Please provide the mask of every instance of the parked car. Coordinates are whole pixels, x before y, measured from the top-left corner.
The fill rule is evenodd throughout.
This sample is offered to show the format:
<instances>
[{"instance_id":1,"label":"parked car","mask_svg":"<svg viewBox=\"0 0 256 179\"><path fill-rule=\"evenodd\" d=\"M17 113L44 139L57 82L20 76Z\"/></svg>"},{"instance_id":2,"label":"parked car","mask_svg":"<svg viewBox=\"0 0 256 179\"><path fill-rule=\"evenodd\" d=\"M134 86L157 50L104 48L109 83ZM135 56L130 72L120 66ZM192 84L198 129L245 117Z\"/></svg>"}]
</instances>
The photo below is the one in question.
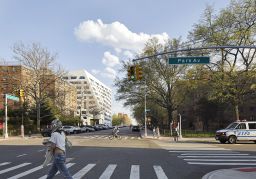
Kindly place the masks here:
<instances>
[{"instance_id":1,"label":"parked car","mask_svg":"<svg viewBox=\"0 0 256 179\"><path fill-rule=\"evenodd\" d=\"M87 127L85 126L81 126L80 129L82 133L87 132Z\"/></svg>"},{"instance_id":2,"label":"parked car","mask_svg":"<svg viewBox=\"0 0 256 179\"><path fill-rule=\"evenodd\" d=\"M228 143L233 144L237 142L238 141L254 141L256 144L256 121L236 121L238 122L234 122L229 125L224 129L216 131L215 139L220 141L220 143L226 143L228 140Z\"/></svg>"},{"instance_id":3,"label":"parked car","mask_svg":"<svg viewBox=\"0 0 256 179\"><path fill-rule=\"evenodd\" d=\"M41 132L42 136L45 137L50 137L51 136L51 132L52 132L51 128L44 128Z\"/></svg>"},{"instance_id":4,"label":"parked car","mask_svg":"<svg viewBox=\"0 0 256 179\"><path fill-rule=\"evenodd\" d=\"M94 126L86 125L87 131L90 132L94 132L96 130L92 127Z\"/></svg>"},{"instance_id":5,"label":"parked car","mask_svg":"<svg viewBox=\"0 0 256 179\"><path fill-rule=\"evenodd\" d=\"M75 127L73 126L63 126L62 128L65 132L67 135L72 134L74 133L75 129Z\"/></svg>"},{"instance_id":6,"label":"parked car","mask_svg":"<svg viewBox=\"0 0 256 179\"><path fill-rule=\"evenodd\" d=\"M78 126L73 126L74 128L74 134L81 133L81 128Z\"/></svg>"},{"instance_id":7,"label":"parked car","mask_svg":"<svg viewBox=\"0 0 256 179\"><path fill-rule=\"evenodd\" d=\"M140 131L140 127L138 126L132 126L132 131L136 131L139 132Z\"/></svg>"}]
</instances>

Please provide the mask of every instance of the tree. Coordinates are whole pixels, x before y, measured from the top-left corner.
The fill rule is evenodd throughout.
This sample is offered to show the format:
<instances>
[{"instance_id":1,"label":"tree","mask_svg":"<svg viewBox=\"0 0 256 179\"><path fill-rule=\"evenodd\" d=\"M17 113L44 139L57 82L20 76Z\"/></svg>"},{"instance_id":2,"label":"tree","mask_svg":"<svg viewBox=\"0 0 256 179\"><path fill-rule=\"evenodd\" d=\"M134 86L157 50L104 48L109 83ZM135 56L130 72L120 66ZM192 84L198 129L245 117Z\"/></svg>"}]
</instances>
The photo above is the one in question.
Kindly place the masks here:
<instances>
[{"instance_id":1,"label":"tree","mask_svg":"<svg viewBox=\"0 0 256 179\"><path fill-rule=\"evenodd\" d=\"M26 95L30 97L33 101L32 102L36 105L37 115L37 130L40 130L40 124L41 116L40 111L42 103L48 98L54 94L53 92L56 80L60 80L65 73L60 66L56 64L55 59L56 61L56 55L52 55L48 50L44 48L39 44L34 43L30 46L26 46L21 43L15 45L13 49L14 54L15 54L14 58L27 68L28 68L30 77L26 83L21 84L23 89L25 90Z\"/></svg>"},{"instance_id":2,"label":"tree","mask_svg":"<svg viewBox=\"0 0 256 179\"><path fill-rule=\"evenodd\" d=\"M224 9L217 15L214 14L213 8L207 7L204 13L203 19L197 24L195 24L194 28L190 33L189 39L196 47L201 46L223 46L227 45L242 46L255 46L256 42L255 35L256 37L256 20L255 16L256 12L256 2L253 0L233 0L228 8ZM212 57L212 63L208 67L211 71L211 75L210 79L214 89L211 95L211 99L217 99L223 102L230 102L234 107L236 116L236 120L239 120L239 105L243 104L245 96L252 93L251 85L255 79L256 67L256 61L255 57L256 53L256 49L234 48L225 48L221 49L218 49L214 51L208 51Z\"/></svg>"},{"instance_id":3,"label":"tree","mask_svg":"<svg viewBox=\"0 0 256 179\"><path fill-rule=\"evenodd\" d=\"M176 98L176 97L179 92L176 87L177 83L182 77L182 75L187 67L183 65L168 65L168 56L164 55L160 57L153 57L146 61L140 63L143 69L143 76L144 80L137 82L130 81L126 78L122 79L116 79L117 94L116 99L119 100L125 100L125 105L135 106L140 103L140 104L144 104L145 92L147 95L147 101L154 103L167 110L168 116L168 125L172 119L172 111L177 108L182 99ZM143 51L142 56L148 56L153 55L159 52L174 50L179 48L180 44L180 40L178 39L171 40L164 45L159 44L159 43L156 39L152 39L147 42ZM123 67L122 71L126 71L131 63L123 63ZM177 53L174 53L173 56L177 56Z\"/></svg>"}]
</instances>

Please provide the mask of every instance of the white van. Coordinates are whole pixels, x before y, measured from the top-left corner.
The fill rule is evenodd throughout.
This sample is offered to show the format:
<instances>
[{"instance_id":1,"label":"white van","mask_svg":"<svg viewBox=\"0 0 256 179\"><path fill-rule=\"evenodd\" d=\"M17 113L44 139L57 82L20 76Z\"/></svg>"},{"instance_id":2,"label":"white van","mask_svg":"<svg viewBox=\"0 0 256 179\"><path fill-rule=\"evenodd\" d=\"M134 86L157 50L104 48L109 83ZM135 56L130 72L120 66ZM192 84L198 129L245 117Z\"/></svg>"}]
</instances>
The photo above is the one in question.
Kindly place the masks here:
<instances>
[{"instance_id":1,"label":"white van","mask_svg":"<svg viewBox=\"0 0 256 179\"><path fill-rule=\"evenodd\" d=\"M216 131L216 134L215 139L220 141L220 143L226 143L226 140L227 142L232 144L237 142L235 141L254 141L256 144L256 121L241 121L237 122L234 122L229 125L224 129Z\"/></svg>"}]
</instances>

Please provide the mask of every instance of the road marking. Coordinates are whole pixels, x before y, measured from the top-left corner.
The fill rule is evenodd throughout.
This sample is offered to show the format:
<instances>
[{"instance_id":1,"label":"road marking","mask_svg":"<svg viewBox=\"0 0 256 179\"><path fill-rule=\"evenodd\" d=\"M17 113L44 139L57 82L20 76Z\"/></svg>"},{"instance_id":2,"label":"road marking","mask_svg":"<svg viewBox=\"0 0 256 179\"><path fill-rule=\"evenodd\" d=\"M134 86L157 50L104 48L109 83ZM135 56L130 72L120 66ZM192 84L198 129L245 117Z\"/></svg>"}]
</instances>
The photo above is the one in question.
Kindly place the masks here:
<instances>
[{"instance_id":1,"label":"road marking","mask_svg":"<svg viewBox=\"0 0 256 179\"><path fill-rule=\"evenodd\" d=\"M26 155L28 154L20 154L22 155L18 155L17 157L21 157Z\"/></svg>"},{"instance_id":2,"label":"road marking","mask_svg":"<svg viewBox=\"0 0 256 179\"><path fill-rule=\"evenodd\" d=\"M110 179L110 178L114 171L117 165L115 164L112 164L108 165L108 166L100 177L99 179Z\"/></svg>"},{"instance_id":3,"label":"road marking","mask_svg":"<svg viewBox=\"0 0 256 179\"><path fill-rule=\"evenodd\" d=\"M74 165L76 163L67 163L66 166L68 168ZM47 177L47 175L45 175L39 178L40 179L46 179ZM59 174L61 172L58 171L55 176Z\"/></svg>"},{"instance_id":4,"label":"road marking","mask_svg":"<svg viewBox=\"0 0 256 179\"><path fill-rule=\"evenodd\" d=\"M34 172L43 168L43 167L41 164L40 166L33 168L24 172L17 175L13 176L7 179L17 179L27 175Z\"/></svg>"},{"instance_id":5,"label":"road marking","mask_svg":"<svg viewBox=\"0 0 256 179\"><path fill-rule=\"evenodd\" d=\"M181 154L181 155L185 156L189 155L187 156L192 155L196 156L195 155L201 156L199 155L212 156L216 155L220 156L224 155L225 156L235 156L233 155L239 156L243 156L247 155L247 156L250 154L228 154L230 153L224 154L194 154L189 153L185 154Z\"/></svg>"},{"instance_id":6,"label":"road marking","mask_svg":"<svg viewBox=\"0 0 256 179\"><path fill-rule=\"evenodd\" d=\"M20 168L24 166L26 166L32 163L24 163L10 168L5 169L0 171L0 175L1 174L14 170L18 168Z\"/></svg>"},{"instance_id":7,"label":"road marking","mask_svg":"<svg viewBox=\"0 0 256 179\"><path fill-rule=\"evenodd\" d=\"M196 151L194 150L199 151L229 151L232 149L219 148L209 147L205 148L201 147L195 148L189 148L189 149L186 147L173 147L173 149L177 150L175 151L182 150L186 151L187 148L187 151ZM171 150L169 149L171 148L167 149L167 150Z\"/></svg>"},{"instance_id":8,"label":"road marking","mask_svg":"<svg viewBox=\"0 0 256 179\"><path fill-rule=\"evenodd\" d=\"M184 159L182 160L189 161L256 161L256 160L252 159L251 160L243 159Z\"/></svg>"},{"instance_id":9,"label":"road marking","mask_svg":"<svg viewBox=\"0 0 256 179\"><path fill-rule=\"evenodd\" d=\"M42 150L38 150L38 152L41 152L46 150L44 149L40 149Z\"/></svg>"},{"instance_id":10,"label":"road marking","mask_svg":"<svg viewBox=\"0 0 256 179\"><path fill-rule=\"evenodd\" d=\"M10 162L3 162L5 163L0 163L0 166L2 166L10 164Z\"/></svg>"},{"instance_id":11,"label":"road marking","mask_svg":"<svg viewBox=\"0 0 256 179\"><path fill-rule=\"evenodd\" d=\"M237 165L235 166L240 165L256 165L256 163L208 163L194 162L188 162L188 164L197 165Z\"/></svg>"},{"instance_id":12,"label":"road marking","mask_svg":"<svg viewBox=\"0 0 256 179\"><path fill-rule=\"evenodd\" d=\"M130 179L139 179L140 177L140 173L139 170L140 172L139 168L140 170L139 165L132 165L131 168L130 175Z\"/></svg>"},{"instance_id":13,"label":"road marking","mask_svg":"<svg viewBox=\"0 0 256 179\"><path fill-rule=\"evenodd\" d=\"M181 153L185 152L196 153L200 152L203 153L207 153L211 152L218 153L240 153L238 152L234 152L228 151L224 150L226 151L220 151L210 150L212 151L208 150L203 151L197 150L191 150L193 151L187 150L170 150L167 152L174 153Z\"/></svg>"},{"instance_id":14,"label":"road marking","mask_svg":"<svg viewBox=\"0 0 256 179\"><path fill-rule=\"evenodd\" d=\"M81 178L93 168L96 164L89 164L87 165L74 175L73 176L74 179L80 179Z\"/></svg>"},{"instance_id":15,"label":"road marking","mask_svg":"<svg viewBox=\"0 0 256 179\"><path fill-rule=\"evenodd\" d=\"M168 178L165 174L161 166L156 166L154 165L153 167L157 176L158 179L168 179Z\"/></svg>"},{"instance_id":16,"label":"road marking","mask_svg":"<svg viewBox=\"0 0 256 179\"><path fill-rule=\"evenodd\" d=\"M224 158L256 158L256 156L177 156L180 158L186 158L184 157L191 158L221 158L219 157Z\"/></svg>"}]
</instances>

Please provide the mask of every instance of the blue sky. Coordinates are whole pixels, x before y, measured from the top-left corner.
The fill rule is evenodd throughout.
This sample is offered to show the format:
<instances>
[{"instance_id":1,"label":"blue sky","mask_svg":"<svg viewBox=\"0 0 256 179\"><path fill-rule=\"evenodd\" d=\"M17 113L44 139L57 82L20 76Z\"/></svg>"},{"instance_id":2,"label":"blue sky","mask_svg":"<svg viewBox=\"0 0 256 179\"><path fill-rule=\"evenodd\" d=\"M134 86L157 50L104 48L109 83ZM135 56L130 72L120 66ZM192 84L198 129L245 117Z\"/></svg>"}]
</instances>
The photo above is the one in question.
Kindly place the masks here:
<instances>
[{"instance_id":1,"label":"blue sky","mask_svg":"<svg viewBox=\"0 0 256 179\"><path fill-rule=\"evenodd\" d=\"M181 36L184 41L189 31L193 29L193 24L198 23L207 4L212 5L217 11L225 7L229 4L230 0L134 0L77 0L73 1L69 0L44 0L40 1L30 0L0 0L0 59L4 59L9 61L13 60L13 54L11 48L15 43L20 42L27 44L34 42L39 43L53 53L58 53L57 62L63 66L66 70L73 70L84 69L86 70L108 86L113 88L113 79L117 75L126 75L117 73L120 66L120 61L132 58L132 54L140 51L145 41L149 38L154 36L163 41L168 38L177 38ZM115 102L114 97L115 90L113 89L113 112L124 112L129 113L129 109L123 108L121 103Z\"/></svg>"}]
</instances>

